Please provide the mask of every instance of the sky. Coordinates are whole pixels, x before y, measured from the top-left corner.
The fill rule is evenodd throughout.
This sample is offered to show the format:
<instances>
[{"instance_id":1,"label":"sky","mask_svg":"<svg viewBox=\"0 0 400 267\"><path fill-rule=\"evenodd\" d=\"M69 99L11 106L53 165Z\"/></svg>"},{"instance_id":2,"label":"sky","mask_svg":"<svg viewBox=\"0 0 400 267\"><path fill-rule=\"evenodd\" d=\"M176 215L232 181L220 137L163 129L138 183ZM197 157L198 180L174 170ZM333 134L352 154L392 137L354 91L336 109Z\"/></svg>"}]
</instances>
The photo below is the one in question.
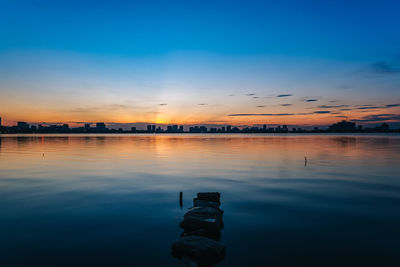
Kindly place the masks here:
<instances>
[{"instance_id":1,"label":"sky","mask_svg":"<svg viewBox=\"0 0 400 267\"><path fill-rule=\"evenodd\" d=\"M130 126L134 123L227 125L283 124L297 126L326 125L345 119L352 120L365 125L386 122L400 128L400 0L367 1L310 1L193 1L89 1L0 0L0 115L4 125L12 125L19 121L34 123L68 123L73 126L84 123L105 122L116 127Z\"/></svg>"}]
</instances>

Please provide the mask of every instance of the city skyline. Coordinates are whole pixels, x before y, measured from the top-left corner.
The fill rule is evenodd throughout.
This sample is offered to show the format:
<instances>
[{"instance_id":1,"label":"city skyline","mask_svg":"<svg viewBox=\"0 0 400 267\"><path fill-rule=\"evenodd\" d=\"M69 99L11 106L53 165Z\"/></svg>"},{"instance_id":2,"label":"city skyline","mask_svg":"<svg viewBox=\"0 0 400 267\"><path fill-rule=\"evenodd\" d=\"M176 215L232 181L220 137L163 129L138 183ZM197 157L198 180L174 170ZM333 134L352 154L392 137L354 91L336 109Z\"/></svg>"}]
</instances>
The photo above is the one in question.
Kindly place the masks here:
<instances>
[{"instance_id":1,"label":"city skyline","mask_svg":"<svg viewBox=\"0 0 400 267\"><path fill-rule=\"evenodd\" d=\"M17 125L11 126L2 126L0 116L0 134L16 134L20 133L35 134L58 133L64 134L73 133L82 133L86 134L97 133L204 133L291 133L363 133L386 132L400 132L400 128L395 129L390 127L390 125L384 122L378 126L372 127L365 127L362 125L358 125L354 122L343 120L322 128L316 127L308 127L304 128L285 125L269 125L265 124L261 125L246 126L224 125L203 125L153 124L141 125L142 127L131 126L129 129L108 127L104 122L90 123L85 123L78 127L72 127L68 124L32 125L26 122L22 121L17 122Z\"/></svg>"},{"instance_id":2,"label":"city skyline","mask_svg":"<svg viewBox=\"0 0 400 267\"><path fill-rule=\"evenodd\" d=\"M3 118L3 125L12 125L20 121L32 123L67 123L75 126L82 122L101 121L121 127L129 127L131 123L232 125L283 124L303 127L328 125L342 119L349 119L365 125L377 125L384 122L396 127L400 125L400 38L398 31L400 20L396 11L400 9L399 1L364 1L361 6L357 2L339 1L332 3L314 2L304 6L298 1L284 1L279 3L259 2L194 1L165 3L161 1L114 3L87 1L84 5L77 1L1 1L0 6L0 24L8 27L0 27L0 114Z\"/></svg>"}]
</instances>

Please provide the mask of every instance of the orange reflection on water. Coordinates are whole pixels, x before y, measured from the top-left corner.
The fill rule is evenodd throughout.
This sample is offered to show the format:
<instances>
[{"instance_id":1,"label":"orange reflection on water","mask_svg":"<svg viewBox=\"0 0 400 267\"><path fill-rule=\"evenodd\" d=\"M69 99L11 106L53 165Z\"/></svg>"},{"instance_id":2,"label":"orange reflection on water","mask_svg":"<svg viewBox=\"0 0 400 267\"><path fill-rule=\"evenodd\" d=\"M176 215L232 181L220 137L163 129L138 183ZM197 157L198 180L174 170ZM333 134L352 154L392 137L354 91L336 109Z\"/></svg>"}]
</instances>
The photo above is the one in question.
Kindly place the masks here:
<instances>
[{"instance_id":1,"label":"orange reflection on water","mask_svg":"<svg viewBox=\"0 0 400 267\"><path fill-rule=\"evenodd\" d=\"M376 166L399 161L400 141L399 137L299 135L147 135L48 135L44 136L6 136L1 138L0 151L0 168L4 174L13 170L23 169L27 172L35 173L34 177L40 177L42 170L51 170L62 173L70 172L86 174L95 173L112 176L116 173L145 173L158 174L195 176L228 176L232 179L245 179L250 176L257 177L274 177L303 175L307 177L313 176L312 171L323 168L327 171L340 170L355 171L356 166ZM307 156L307 166L303 163Z\"/></svg>"}]
</instances>

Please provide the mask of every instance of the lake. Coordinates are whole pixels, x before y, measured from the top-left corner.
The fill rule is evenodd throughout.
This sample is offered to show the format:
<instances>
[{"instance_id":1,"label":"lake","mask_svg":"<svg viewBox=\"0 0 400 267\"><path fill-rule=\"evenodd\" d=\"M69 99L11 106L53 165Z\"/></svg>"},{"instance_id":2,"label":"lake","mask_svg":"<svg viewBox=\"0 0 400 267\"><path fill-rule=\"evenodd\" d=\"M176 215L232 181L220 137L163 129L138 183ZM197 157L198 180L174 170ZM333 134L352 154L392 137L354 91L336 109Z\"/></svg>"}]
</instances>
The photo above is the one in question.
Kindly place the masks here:
<instances>
[{"instance_id":1,"label":"lake","mask_svg":"<svg viewBox=\"0 0 400 267\"><path fill-rule=\"evenodd\" d=\"M178 224L198 191L218 191L222 193L222 208L224 212L224 227L221 241L227 246L226 257L217 266L400 266L400 135L234 135L211 134L205 135L136 135L2 135L0 141L0 266L178 266L180 261L171 255L171 245L183 233ZM179 192L183 192L183 209L179 205Z\"/></svg>"}]
</instances>

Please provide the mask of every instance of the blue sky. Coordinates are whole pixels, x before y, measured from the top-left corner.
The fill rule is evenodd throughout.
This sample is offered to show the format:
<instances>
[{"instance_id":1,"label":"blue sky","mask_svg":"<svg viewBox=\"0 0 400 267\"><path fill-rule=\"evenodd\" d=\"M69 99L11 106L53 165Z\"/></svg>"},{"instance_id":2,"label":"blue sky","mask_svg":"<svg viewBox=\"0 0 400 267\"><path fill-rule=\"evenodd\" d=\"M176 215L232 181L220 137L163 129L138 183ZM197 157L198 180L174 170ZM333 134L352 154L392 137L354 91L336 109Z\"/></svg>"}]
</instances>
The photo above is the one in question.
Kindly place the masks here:
<instances>
[{"instance_id":1,"label":"blue sky","mask_svg":"<svg viewBox=\"0 0 400 267\"><path fill-rule=\"evenodd\" d=\"M396 122L395 118L399 113L397 106L383 107L400 103L400 36L399 1L38 1L0 1L0 84L1 100L0 115L10 123L19 120L35 121L33 113L37 115L36 121L92 121L101 120L120 123L134 122L183 123L257 123L282 121L283 117L263 116L230 117L231 114L297 114L283 118L287 124L321 124L349 116L353 119L366 120L367 116L386 114L389 122ZM349 110L330 109L330 113L312 113L328 103L341 103L336 105L347 105ZM357 109L362 105L376 106L368 113ZM286 99L276 98L281 94L291 94ZM305 101L317 98L319 104Z\"/></svg>"}]
</instances>

